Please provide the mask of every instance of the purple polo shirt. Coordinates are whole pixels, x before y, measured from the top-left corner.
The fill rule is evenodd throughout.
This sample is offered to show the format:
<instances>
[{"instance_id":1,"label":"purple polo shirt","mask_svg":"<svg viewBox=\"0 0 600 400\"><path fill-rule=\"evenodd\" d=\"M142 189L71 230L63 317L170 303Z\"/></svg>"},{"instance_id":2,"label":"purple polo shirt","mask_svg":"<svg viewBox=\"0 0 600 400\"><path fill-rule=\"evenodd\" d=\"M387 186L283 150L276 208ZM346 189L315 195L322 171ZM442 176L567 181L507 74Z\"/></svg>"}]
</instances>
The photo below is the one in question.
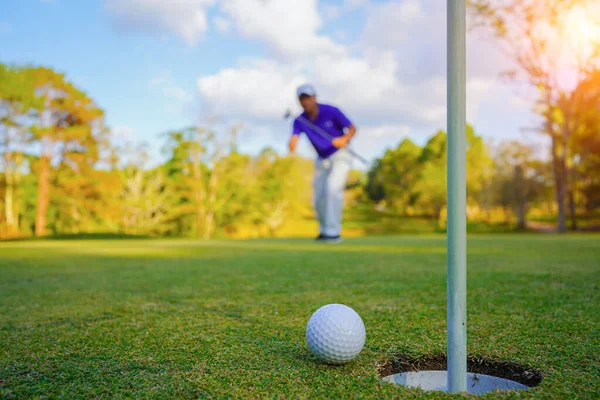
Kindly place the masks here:
<instances>
[{"instance_id":1,"label":"purple polo shirt","mask_svg":"<svg viewBox=\"0 0 600 400\"><path fill-rule=\"evenodd\" d=\"M344 129L349 128L352 124L350 120L337 108L333 106L325 104L319 104L319 112L315 121L311 120L309 116L304 112L300 116L309 121L326 132L333 138L345 135ZM311 126L296 118L293 124L293 135L305 134L315 149L320 158L326 158L335 153L338 149L331 144L330 140L324 137L318 132L313 130Z\"/></svg>"}]
</instances>

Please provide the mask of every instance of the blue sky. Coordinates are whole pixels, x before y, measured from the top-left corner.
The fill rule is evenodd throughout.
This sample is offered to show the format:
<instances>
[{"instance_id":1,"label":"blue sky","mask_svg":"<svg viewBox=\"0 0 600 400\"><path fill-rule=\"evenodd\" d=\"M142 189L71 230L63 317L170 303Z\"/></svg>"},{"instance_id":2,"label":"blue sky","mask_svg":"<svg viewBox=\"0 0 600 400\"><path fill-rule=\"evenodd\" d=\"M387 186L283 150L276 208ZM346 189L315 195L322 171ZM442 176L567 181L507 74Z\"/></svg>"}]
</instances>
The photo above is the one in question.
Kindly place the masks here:
<instances>
[{"instance_id":1,"label":"blue sky","mask_svg":"<svg viewBox=\"0 0 600 400\"><path fill-rule=\"evenodd\" d=\"M338 105L360 127L355 146L368 158L377 157L407 136L421 144L438 129L445 129L445 2L437 0L170 0L21 0L6 3L0 16L0 62L45 65L64 73L76 84L91 95L107 113L107 121L119 139L150 142L156 158L160 144L157 135L165 131L211 120L223 131L233 124L242 123L244 127L239 137L241 150L254 152L267 145L284 152L290 125L281 118L286 107L297 109L293 88L308 80L316 85L321 101ZM494 140L517 139L541 140L536 136L523 136L519 128L532 125L536 119L530 114L531 101L519 97L520 89L501 82L498 75L508 64L491 43L470 34L468 41L468 119L479 134ZM301 152L307 155L313 154L305 140Z\"/></svg>"}]
</instances>

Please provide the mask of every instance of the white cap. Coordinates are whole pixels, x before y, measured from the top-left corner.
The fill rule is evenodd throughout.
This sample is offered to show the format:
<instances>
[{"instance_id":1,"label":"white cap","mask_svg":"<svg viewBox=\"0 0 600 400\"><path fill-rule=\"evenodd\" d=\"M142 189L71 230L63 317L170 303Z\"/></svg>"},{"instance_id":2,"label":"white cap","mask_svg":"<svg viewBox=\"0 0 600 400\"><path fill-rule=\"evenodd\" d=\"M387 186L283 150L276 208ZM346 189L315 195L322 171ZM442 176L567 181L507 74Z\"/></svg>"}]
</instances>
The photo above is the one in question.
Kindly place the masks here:
<instances>
[{"instance_id":1,"label":"white cap","mask_svg":"<svg viewBox=\"0 0 600 400\"><path fill-rule=\"evenodd\" d=\"M301 95L305 95L312 96L316 95L316 91L312 85L308 84L304 84L297 88L297 96L300 97Z\"/></svg>"}]
</instances>

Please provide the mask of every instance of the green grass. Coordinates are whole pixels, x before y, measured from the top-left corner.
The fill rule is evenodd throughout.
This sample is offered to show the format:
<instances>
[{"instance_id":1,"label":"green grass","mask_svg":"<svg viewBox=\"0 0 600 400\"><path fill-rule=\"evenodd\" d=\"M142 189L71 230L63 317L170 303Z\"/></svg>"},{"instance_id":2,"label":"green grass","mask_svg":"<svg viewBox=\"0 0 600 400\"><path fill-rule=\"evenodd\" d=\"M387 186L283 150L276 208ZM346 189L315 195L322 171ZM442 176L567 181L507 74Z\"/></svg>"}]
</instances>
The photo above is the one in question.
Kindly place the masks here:
<instances>
[{"instance_id":1,"label":"green grass","mask_svg":"<svg viewBox=\"0 0 600 400\"><path fill-rule=\"evenodd\" d=\"M445 240L443 236L353 238L338 246L321 246L306 240L219 241L208 243L179 240L115 240L0 242L0 398L267 398L454 398L448 394L422 392L379 382L378 366L398 353L425 355L445 353ZM470 355L521 363L539 369L545 376L540 385L525 393L491 394L487 398L592 398L600 396L600 236L528 235L477 236L469 238L468 313L468 346ZM365 348L356 360L339 368L316 363L305 344L304 331L309 317L319 306L334 302L346 303L360 313L368 330Z\"/></svg>"},{"instance_id":2,"label":"green grass","mask_svg":"<svg viewBox=\"0 0 600 400\"><path fill-rule=\"evenodd\" d=\"M406 216L390 211L378 211L371 206L359 205L346 209L344 216L344 227L350 233L359 233L358 236L373 235L381 236L386 235L421 235L440 234L445 233L445 229L436 218L421 216ZM503 223L488 223L480 221L469 220L467 223L467 232L474 234L509 233L515 233L517 227L513 224ZM313 231L317 228L316 226L311 230Z\"/></svg>"}]
</instances>

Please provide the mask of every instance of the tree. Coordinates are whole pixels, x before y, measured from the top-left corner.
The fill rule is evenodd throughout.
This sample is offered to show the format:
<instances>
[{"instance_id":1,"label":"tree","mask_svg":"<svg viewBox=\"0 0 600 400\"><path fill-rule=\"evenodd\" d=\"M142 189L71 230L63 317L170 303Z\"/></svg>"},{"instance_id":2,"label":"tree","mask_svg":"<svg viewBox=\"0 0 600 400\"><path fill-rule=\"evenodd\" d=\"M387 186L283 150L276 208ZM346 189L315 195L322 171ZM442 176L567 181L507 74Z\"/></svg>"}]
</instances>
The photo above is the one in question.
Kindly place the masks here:
<instances>
[{"instance_id":1,"label":"tree","mask_svg":"<svg viewBox=\"0 0 600 400\"><path fill-rule=\"evenodd\" d=\"M121 207L121 222L123 231L128 234L141 235L162 234L166 229L166 223L170 209L171 199L171 193L166 183L164 171L159 168L147 169L148 155L147 151L142 146L128 152L132 157L121 171L121 190L119 194L119 203Z\"/></svg>"},{"instance_id":2,"label":"tree","mask_svg":"<svg viewBox=\"0 0 600 400\"><path fill-rule=\"evenodd\" d=\"M226 234L231 234L236 231L240 221L251 212L252 201L250 187L256 178L253 174L251 166L251 157L237 152L234 145L230 152L224 154L220 157L216 166L211 173L216 173L220 175L218 184L216 190L216 200L213 206L215 214L214 219L214 229L224 230Z\"/></svg>"},{"instance_id":3,"label":"tree","mask_svg":"<svg viewBox=\"0 0 600 400\"><path fill-rule=\"evenodd\" d=\"M382 159L377 159L369 170L367 174L367 181L365 187L365 191L368 198L375 203L379 203L385 199L384 180L382 169Z\"/></svg>"},{"instance_id":4,"label":"tree","mask_svg":"<svg viewBox=\"0 0 600 400\"><path fill-rule=\"evenodd\" d=\"M344 201L347 206L351 206L356 205L365 201L365 194L364 190L366 174L362 171L358 170L351 170L348 175L347 181L345 189L345 197Z\"/></svg>"},{"instance_id":5,"label":"tree","mask_svg":"<svg viewBox=\"0 0 600 400\"><path fill-rule=\"evenodd\" d=\"M52 164L70 163L74 169L81 161L76 158L83 158L85 162L93 164L97 159L98 155L97 151L98 135L103 133L103 112L90 97L67 80L64 74L58 73L49 68L39 67L31 71L36 94L43 103L35 125L31 129L39 145L39 159L37 165L38 189L35 234L44 235L46 231L47 211L50 198L50 186Z\"/></svg>"},{"instance_id":6,"label":"tree","mask_svg":"<svg viewBox=\"0 0 600 400\"><path fill-rule=\"evenodd\" d=\"M476 135L472 125L467 125L466 134L467 149L466 154L466 184L468 205L480 206L481 195L484 189L485 182L489 181L492 171L493 165L493 161L486 145L482 137Z\"/></svg>"},{"instance_id":7,"label":"tree","mask_svg":"<svg viewBox=\"0 0 600 400\"><path fill-rule=\"evenodd\" d=\"M210 239L213 235L215 230L217 216L223 214L224 209L234 198L240 186L244 185L244 180L238 174L237 179L227 181L227 176L240 171L240 168L233 168L238 165L239 157L227 157L224 150L225 146L214 130L204 127L190 127L185 129L166 132L167 141L163 147L163 151L169 154L169 159L165 166L169 176L174 178L181 197L176 212L179 217L193 216L196 234L198 238ZM231 132L235 134L238 130L234 127Z\"/></svg>"},{"instance_id":8,"label":"tree","mask_svg":"<svg viewBox=\"0 0 600 400\"><path fill-rule=\"evenodd\" d=\"M544 163L534 158L534 150L532 146L525 145L515 141L500 143L494 158L494 170L491 181L491 187L494 193L493 198L494 204L510 210L516 215L518 228L525 229L527 212L530 205L537 200L542 199L546 188L546 184Z\"/></svg>"},{"instance_id":9,"label":"tree","mask_svg":"<svg viewBox=\"0 0 600 400\"><path fill-rule=\"evenodd\" d=\"M590 211L600 207L600 112L600 69L596 69L585 79L581 81L569 98L564 100L568 103L563 107L576 111L575 117L578 122L578 128L573 138L573 144L574 164L571 169L573 188L572 193L576 191L575 182L581 181L580 189L585 201L585 208ZM569 195L571 208L575 206L573 198Z\"/></svg>"},{"instance_id":10,"label":"tree","mask_svg":"<svg viewBox=\"0 0 600 400\"><path fill-rule=\"evenodd\" d=\"M438 220L446 203L446 194L447 190L446 171L447 160L446 149L447 144L446 135L444 131L438 131L438 133L431 137L423 149L417 161L417 169L419 172L414 188L416 195L416 202L420 209Z\"/></svg>"},{"instance_id":11,"label":"tree","mask_svg":"<svg viewBox=\"0 0 600 400\"><path fill-rule=\"evenodd\" d=\"M25 149L26 144L32 140L28 127L29 120L39 105L34 95L34 87L29 75L29 70L25 68L8 67L0 63L0 152L2 156L2 168L4 172L4 214L9 233L16 233L19 229L18 223L19 219L18 204L19 185L22 173L27 156Z\"/></svg>"},{"instance_id":12,"label":"tree","mask_svg":"<svg viewBox=\"0 0 600 400\"><path fill-rule=\"evenodd\" d=\"M556 202L558 210L558 230L562 232L566 231L566 212L565 201L569 185L568 165L573 165L572 140L573 132L578 129L577 110L565 106L563 99L568 98L573 86L567 87L560 81L563 76L573 76L576 82L582 82L600 62L600 43L594 33L592 13L600 13L595 0L469 0L469 9L474 19L473 27L489 29L502 46L505 52L515 63L517 68L506 73L516 82L521 74L525 82L538 91L538 100L534 109L542 118L542 124L537 130L550 137Z\"/></svg>"},{"instance_id":13,"label":"tree","mask_svg":"<svg viewBox=\"0 0 600 400\"><path fill-rule=\"evenodd\" d=\"M386 151L385 155L375 163L374 167L369 171L367 184L365 188L370 198L375 201L383 200L398 211L405 213L410 209L439 219L446 204L447 134L443 131L439 131L428 140L425 146L421 148L408 139L401 142L397 148ZM467 183L468 201L472 204L476 203L480 193L483 189L483 184L488 175L491 162L487 149L481 137L477 136L471 126L467 125L466 135L467 143L466 161L467 167Z\"/></svg>"},{"instance_id":14,"label":"tree","mask_svg":"<svg viewBox=\"0 0 600 400\"><path fill-rule=\"evenodd\" d=\"M409 139L404 139L396 149L387 150L380 162L381 174L381 180L386 199L393 208L401 212L406 212L406 207L410 206L414 204L415 196L414 188L419 171L417 162L421 154L422 149Z\"/></svg>"},{"instance_id":15,"label":"tree","mask_svg":"<svg viewBox=\"0 0 600 400\"><path fill-rule=\"evenodd\" d=\"M253 186L251 190L253 200L251 204L251 222L258 227L263 226L267 228L268 235L273 237L291 215L300 210L302 206L302 192L307 190L302 184L301 168L299 168L299 158L292 156L282 157L270 148L264 148L254 161Z\"/></svg>"}]
</instances>

